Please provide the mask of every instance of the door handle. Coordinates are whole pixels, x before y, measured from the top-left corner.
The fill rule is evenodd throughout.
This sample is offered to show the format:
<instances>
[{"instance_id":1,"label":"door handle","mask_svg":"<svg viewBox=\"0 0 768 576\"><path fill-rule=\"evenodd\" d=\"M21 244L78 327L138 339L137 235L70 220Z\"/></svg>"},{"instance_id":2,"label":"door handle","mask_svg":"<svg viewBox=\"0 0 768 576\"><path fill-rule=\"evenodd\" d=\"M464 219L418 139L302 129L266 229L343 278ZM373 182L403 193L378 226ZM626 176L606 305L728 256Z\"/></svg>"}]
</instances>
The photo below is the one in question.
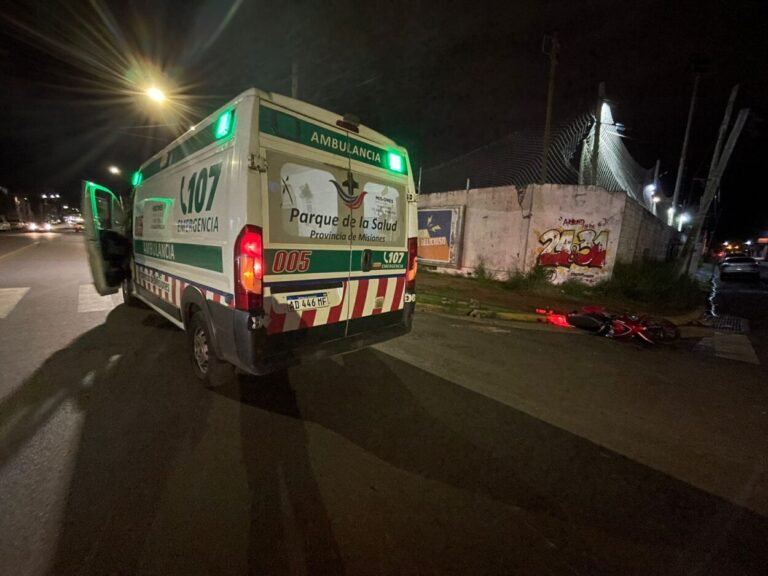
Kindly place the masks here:
<instances>
[{"instance_id":1,"label":"door handle","mask_svg":"<svg viewBox=\"0 0 768 576\"><path fill-rule=\"evenodd\" d=\"M364 249L362 253L361 260L361 268L363 272L367 272L372 269L373 259L373 255L372 250L368 249Z\"/></svg>"}]
</instances>

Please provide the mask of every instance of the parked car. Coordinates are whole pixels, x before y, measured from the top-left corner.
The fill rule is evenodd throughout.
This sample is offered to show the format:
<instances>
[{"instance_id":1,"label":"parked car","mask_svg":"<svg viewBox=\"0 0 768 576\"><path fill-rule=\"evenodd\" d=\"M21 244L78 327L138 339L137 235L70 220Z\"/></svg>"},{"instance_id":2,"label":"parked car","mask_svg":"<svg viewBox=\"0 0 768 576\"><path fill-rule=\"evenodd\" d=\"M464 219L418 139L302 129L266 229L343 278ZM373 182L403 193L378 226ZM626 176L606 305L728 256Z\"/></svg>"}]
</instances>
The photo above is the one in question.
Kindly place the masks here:
<instances>
[{"instance_id":1,"label":"parked car","mask_svg":"<svg viewBox=\"0 0 768 576\"><path fill-rule=\"evenodd\" d=\"M52 227L49 222L28 222L27 225L27 230L33 232L44 232L51 231Z\"/></svg>"},{"instance_id":2,"label":"parked car","mask_svg":"<svg viewBox=\"0 0 768 576\"><path fill-rule=\"evenodd\" d=\"M0 231L10 231L12 227L11 226L10 222L7 220L5 216L1 215L0 216Z\"/></svg>"},{"instance_id":3,"label":"parked car","mask_svg":"<svg viewBox=\"0 0 768 576\"><path fill-rule=\"evenodd\" d=\"M12 217L8 219L12 230L25 230L27 226L26 223L21 220L17 218Z\"/></svg>"},{"instance_id":4,"label":"parked car","mask_svg":"<svg viewBox=\"0 0 768 576\"><path fill-rule=\"evenodd\" d=\"M760 276L758 264L754 258L746 256L732 256L724 259L720 266L720 278L724 280L736 277L744 277L758 282Z\"/></svg>"}]
</instances>

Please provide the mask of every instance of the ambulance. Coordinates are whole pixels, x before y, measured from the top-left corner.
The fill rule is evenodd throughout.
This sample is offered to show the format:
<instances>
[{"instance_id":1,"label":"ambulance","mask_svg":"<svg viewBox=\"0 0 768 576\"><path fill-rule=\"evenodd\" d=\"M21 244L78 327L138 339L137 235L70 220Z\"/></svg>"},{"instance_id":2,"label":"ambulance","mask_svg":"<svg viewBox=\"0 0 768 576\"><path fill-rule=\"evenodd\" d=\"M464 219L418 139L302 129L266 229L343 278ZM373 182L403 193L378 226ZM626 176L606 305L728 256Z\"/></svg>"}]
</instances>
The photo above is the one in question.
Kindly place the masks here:
<instances>
[{"instance_id":1,"label":"ambulance","mask_svg":"<svg viewBox=\"0 0 768 576\"><path fill-rule=\"evenodd\" d=\"M235 98L142 164L133 176L131 197L125 206L114 192L94 182L84 182L82 200L87 252L95 286L102 296L122 291L125 304L143 303L186 332L194 373L203 381L214 385L231 365L258 376L301 362L354 350L409 333L414 312L417 238L417 197L407 150L348 115L343 117L301 101L251 88Z\"/></svg>"}]
</instances>

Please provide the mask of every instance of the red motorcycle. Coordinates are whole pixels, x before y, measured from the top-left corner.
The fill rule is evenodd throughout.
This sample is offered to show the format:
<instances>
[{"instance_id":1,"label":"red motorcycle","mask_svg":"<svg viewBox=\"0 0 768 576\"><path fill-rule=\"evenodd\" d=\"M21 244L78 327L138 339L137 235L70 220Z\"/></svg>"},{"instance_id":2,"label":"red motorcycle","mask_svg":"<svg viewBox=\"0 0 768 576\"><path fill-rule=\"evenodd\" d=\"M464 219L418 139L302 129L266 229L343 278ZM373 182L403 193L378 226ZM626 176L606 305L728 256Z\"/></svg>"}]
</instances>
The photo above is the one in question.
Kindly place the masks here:
<instances>
[{"instance_id":1,"label":"red motorcycle","mask_svg":"<svg viewBox=\"0 0 768 576\"><path fill-rule=\"evenodd\" d=\"M597 306L585 306L579 311L565 314L546 309L537 309L536 313L544 315L547 322L554 325L564 327L574 327L607 337L617 339L629 339L637 337L645 343L652 344L659 342L668 342L679 338L679 330L675 324L666 319L644 315L611 314L605 308Z\"/></svg>"}]
</instances>

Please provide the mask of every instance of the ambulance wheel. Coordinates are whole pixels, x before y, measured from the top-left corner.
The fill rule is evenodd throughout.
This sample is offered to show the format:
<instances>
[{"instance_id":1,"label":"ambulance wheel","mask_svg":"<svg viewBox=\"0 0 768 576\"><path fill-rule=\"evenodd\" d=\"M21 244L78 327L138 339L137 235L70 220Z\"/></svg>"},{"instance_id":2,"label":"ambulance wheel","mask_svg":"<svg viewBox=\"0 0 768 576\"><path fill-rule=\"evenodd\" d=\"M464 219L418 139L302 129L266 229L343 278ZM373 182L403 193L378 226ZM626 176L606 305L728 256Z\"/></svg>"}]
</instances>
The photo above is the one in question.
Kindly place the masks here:
<instances>
[{"instance_id":1,"label":"ambulance wheel","mask_svg":"<svg viewBox=\"0 0 768 576\"><path fill-rule=\"evenodd\" d=\"M213 347L211 335L205 317L201 311L197 311L192 314L189 326L189 336L192 364L195 375L209 387L217 387L223 385L232 374L232 366L217 357Z\"/></svg>"},{"instance_id":2,"label":"ambulance wheel","mask_svg":"<svg viewBox=\"0 0 768 576\"><path fill-rule=\"evenodd\" d=\"M127 278L122 281L121 286L122 297L124 304L130 307L141 307L142 303L134 295L133 288L129 278L128 280Z\"/></svg>"}]
</instances>

